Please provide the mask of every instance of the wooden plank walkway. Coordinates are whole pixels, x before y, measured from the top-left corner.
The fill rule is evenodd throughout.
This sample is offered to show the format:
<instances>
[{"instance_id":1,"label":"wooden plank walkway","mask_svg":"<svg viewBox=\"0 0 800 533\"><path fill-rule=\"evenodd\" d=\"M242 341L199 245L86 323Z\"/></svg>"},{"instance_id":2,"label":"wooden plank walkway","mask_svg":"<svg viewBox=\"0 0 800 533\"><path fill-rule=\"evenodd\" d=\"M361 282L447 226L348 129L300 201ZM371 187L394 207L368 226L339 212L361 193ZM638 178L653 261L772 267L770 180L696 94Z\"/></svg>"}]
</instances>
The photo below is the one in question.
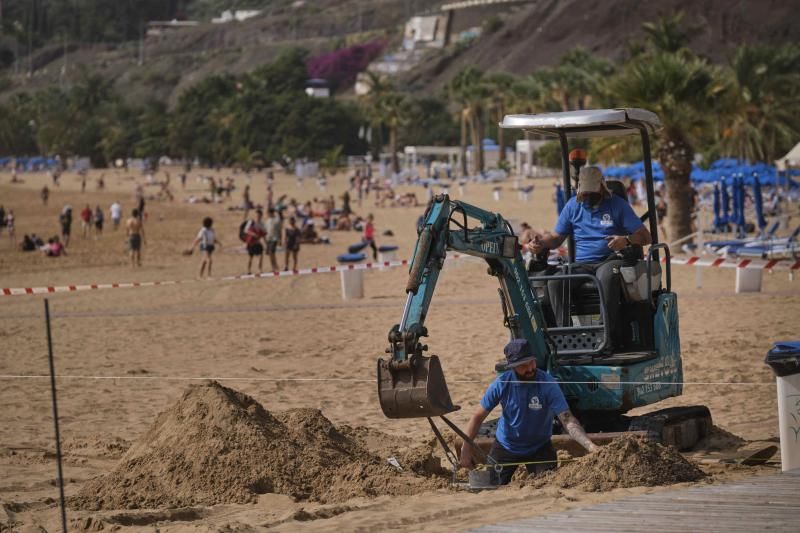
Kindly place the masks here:
<instances>
[{"instance_id":1,"label":"wooden plank walkway","mask_svg":"<svg viewBox=\"0 0 800 533\"><path fill-rule=\"evenodd\" d=\"M698 532L703 531L745 532L764 531L800 531L800 469L792 472L761 476L735 483L697 487L629 497L597 505L510 522L486 526L472 530L480 533L499 532L505 533L567 531L603 532L644 531L648 533L686 531Z\"/></svg>"}]
</instances>

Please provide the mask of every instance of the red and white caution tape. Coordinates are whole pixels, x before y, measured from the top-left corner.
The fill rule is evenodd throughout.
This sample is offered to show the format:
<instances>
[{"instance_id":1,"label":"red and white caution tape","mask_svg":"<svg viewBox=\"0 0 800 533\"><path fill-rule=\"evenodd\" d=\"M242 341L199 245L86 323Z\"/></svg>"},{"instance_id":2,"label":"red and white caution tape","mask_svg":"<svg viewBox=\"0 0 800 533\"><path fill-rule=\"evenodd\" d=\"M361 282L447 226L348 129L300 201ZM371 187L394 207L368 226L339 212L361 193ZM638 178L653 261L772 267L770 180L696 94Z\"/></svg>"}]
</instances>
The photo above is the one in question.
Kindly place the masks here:
<instances>
[{"instance_id":1,"label":"red and white caution tape","mask_svg":"<svg viewBox=\"0 0 800 533\"><path fill-rule=\"evenodd\" d=\"M228 281L306 275L321 273L341 272L351 270L365 270L379 268L388 268L408 265L408 260L339 265L326 267L317 267L295 270L279 271L221 277L207 280L183 280L117 283L37 287L13 288L2 288L2 295L7 296L69 292L104 289L163 286L202 282L207 281Z\"/></svg>"},{"instance_id":2,"label":"red and white caution tape","mask_svg":"<svg viewBox=\"0 0 800 533\"><path fill-rule=\"evenodd\" d=\"M800 270L800 260L792 262L784 260L774 259L766 261L760 260L743 259L709 258L704 258L696 256L688 257L671 257L671 264L676 265L701 266L703 267L722 268L752 269L761 270L787 269L793 271ZM665 263L667 259L662 257L661 262Z\"/></svg>"},{"instance_id":3,"label":"red and white caution tape","mask_svg":"<svg viewBox=\"0 0 800 533\"><path fill-rule=\"evenodd\" d=\"M8 288L1 288L2 295L7 296L71 292L106 289L165 286L202 282L206 281L227 281L298 276L322 273L329 273L356 270L366 270L380 268L391 268L409 265L409 260L374 262L302 269L290 271L280 271L223 277L207 280L180 280L95 284L36 287ZM748 259L732 260L721 258L704 258L694 256L690 257L671 257L671 263L678 265L688 265L721 268L737 268L771 270L776 269L788 269L792 271L800 270L800 261L789 262L778 260L761 261ZM450 254L447 259L457 259L470 257L458 254ZM661 262L665 263L666 259L662 257Z\"/></svg>"}]
</instances>

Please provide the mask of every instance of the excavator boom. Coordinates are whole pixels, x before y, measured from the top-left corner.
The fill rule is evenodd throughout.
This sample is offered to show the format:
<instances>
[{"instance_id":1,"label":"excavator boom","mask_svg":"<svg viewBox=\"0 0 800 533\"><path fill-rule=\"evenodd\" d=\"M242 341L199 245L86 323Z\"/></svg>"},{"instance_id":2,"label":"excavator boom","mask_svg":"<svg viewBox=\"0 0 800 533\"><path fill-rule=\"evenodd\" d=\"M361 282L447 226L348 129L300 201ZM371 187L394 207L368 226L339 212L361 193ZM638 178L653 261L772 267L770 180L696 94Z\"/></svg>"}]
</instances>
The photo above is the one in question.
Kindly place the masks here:
<instances>
[{"instance_id":1,"label":"excavator boom","mask_svg":"<svg viewBox=\"0 0 800 533\"><path fill-rule=\"evenodd\" d=\"M526 338L536 351L538 364L545 369L552 369L553 357L543 326L544 320L540 305L531 290L517 240L509 225L501 216L461 202L451 200L447 195L438 195L432 199L426 211L410 267L406 290L407 298L400 323L394 326L389 333L388 359L378 359L378 388L380 404L385 415L390 418L407 418L440 416L459 409L451 400L438 356L423 356L428 347L419 341L428 334L424 323L434 290L448 250L483 258L487 261L491 274L499 277L506 323L513 338ZM477 221L479 225L469 228L469 220Z\"/></svg>"}]
</instances>

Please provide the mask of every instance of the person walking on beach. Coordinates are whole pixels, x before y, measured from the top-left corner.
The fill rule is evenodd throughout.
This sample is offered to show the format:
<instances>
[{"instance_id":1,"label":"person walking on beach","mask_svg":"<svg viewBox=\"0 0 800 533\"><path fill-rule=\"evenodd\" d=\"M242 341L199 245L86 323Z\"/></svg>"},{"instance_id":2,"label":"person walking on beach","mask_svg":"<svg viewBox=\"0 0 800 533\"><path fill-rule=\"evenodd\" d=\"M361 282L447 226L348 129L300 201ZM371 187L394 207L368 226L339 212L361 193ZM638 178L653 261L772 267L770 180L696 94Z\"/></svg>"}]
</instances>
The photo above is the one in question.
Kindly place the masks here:
<instances>
[{"instance_id":1,"label":"person walking on beach","mask_svg":"<svg viewBox=\"0 0 800 533\"><path fill-rule=\"evenodd\" d=\"M5 226L8 232L9 238L13 246L16 244L15 233L15 216L13 210L9 209L8 213L5 216Z\"/></svg>"},{"instance_id":2,"label":"person walking on beach","mask_svg":"<svg viewBox=\"0 0 800 533\"><path fill-rule=\"evenodd\" d=\"M289 270L288 266L290 255L293 263L293 270L297 271L298 256L300 248L300 244L301 230L297 227L295 218L290 216L288 223L289 224L285 231L285 266L284 270Z\"/></svg>"},{"instance_id":3,"label":"person walking on beach","mask_svg":"<svg viewBox=\"0 0 800 533\"><path fill-rule=\"evenodd\" d=\"M378 252L375 240L375 235L374 218L372 214L369 214L366 220L364 225L363 236L363 241L369 245L372 250L373 254L373 260L377 260L377 252Z\"/></svg>"},{"instance_id":4,"label":"person walking on beach","mask_svg":"<svg viewBox=\"0 0 800 533\"><path fill-rule=\"evenodd\" d=\"M95 229L95 238L99 237L102 234L104 222L104 214L102 209L98 204L95 209L93 220Z\"/></svg>"},{"instance_id":5,"label":"person walking on beach","mask_svg":"<svg viewBox=\"0 0 800 533\"><path fill-rule=\"evenodd\" d=\"M208 276L210 277L212 272L212 255L217 245L222 246L222 243L216 237L215 231L212 228L214 220L210 217L205 217L202 222L202 226L191 246L189 253L199 244L200 250L203 254L199 277L202 278L207 269Z\"/></svg>"},{"instance_id":6,"label":"person walking on beach","mask_svg":"<svg viewBox=\"0 0 800 533\"><path fill-rule=\"evenodd\" d=\"M92 210L88 204L81 210L80 214L82 230L82 235L84 239L88 237L91 228L92 218Z\"/></svg>"},{"instance_id":7,"label":"person walking on beach","mask_svg":"<svg viewBox=\"0 0 800 533\"><path fill-rule=\"evenodd\" d=\"M145 203L144 190L141 184L137 184L135 190L135 199L137 207L136 210L140 219L144 221L145 213Z\"/></svg>"},{"instance_id":8,"label":"person walking on beach","mask_svg":"<svg viewBox=\"0 0 800 533\"><path fill-rule=\"evenodd\" d=\"M61 241L63 241L63 246L68 248L70 237L71 232L72 216L72 209L70 205L65 205L59 217L59 220L61 228Z\"/></svg>"},{"instance_id":9,"label":"person walking on beach","mask_svg":"<svg viewBox=\"0 0 800 533\"><path fill-rule=\"evenodd\" d=\"M278 271L279 269L276 257L277 248L281 243L282 229L283 221L280 215L273 206L268 209L268 217L266 225L266 235L267 253L269 257L271 267L273 271Z\"/></svg>"},{"instance_id":10,"label":"person walking on beach","mask_svg":"<svg viewBox=\"0 0 800 533\"><path fill-rule=\"evenodd\" d=\"M115 200L111 205L109 210L113 228L115 232L120 225L122 213L122 206Z\"/></svg>"},{"instance_id":11,"label":"person walking on beach","mask_svg":"<svg viewBox=\"0 0 800 533\"><path fill-rule=\"evenodd\" d=\"M243 192L243 202L242 207L244 211L244 219L247 219L250 209L252 209L252 204L250 194L250 185L245 185Z\"/></svg>"},{"instance_id":12,"label":"person walking on beach","mask_svg":"<svg viewBox=\"0 0 800 533\"><path fill-rule=\"evenodd\" d=\"M132 267L141 266L141 248L145 243L143 223L141 214L137 209L133 209L131 217L126 221L126 228L130 253L131 263Z\"/></svg>"},{"instance_id":13,"label":"person walking on beach","mask_svg":"<svg viewBox=\"0 0 800 533\"><path fill-rule=\"evenodd\" d=\"M258 265L259 275L263 270L263 260L264 248L261 242L265 239L266 233L266 229L263 223L263 211L260 209L255 209L256 217L247 222L244 229L244 239L246 244L248 255L248 260L247 275L251 274L253 258L258 256Z\"/></svg>"},{"instance_id":14,"label":"person walking on beach","mask_svg":"<svg viewBox=\"0 0 800 533\"><path fill-rule=\"evenodd\" d=\"M45 184L42 189L40 194L42 202L44 206L47 206L48 201L49 197L49 188Z\"/></svg>"}]
</instances>

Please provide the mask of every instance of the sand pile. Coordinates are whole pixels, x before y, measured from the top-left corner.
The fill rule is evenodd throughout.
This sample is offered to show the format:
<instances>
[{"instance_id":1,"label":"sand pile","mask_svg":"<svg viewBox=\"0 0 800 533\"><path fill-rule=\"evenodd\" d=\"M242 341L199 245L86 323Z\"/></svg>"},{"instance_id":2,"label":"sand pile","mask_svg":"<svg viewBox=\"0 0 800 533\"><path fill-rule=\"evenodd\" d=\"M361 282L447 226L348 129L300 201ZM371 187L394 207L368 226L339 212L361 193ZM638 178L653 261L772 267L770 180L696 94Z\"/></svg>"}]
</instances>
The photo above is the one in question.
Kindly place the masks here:
<instances>
[{"instance_id":1,"label":"sand pile","mask_svg":"<svg viewBox=\"0 0 800 533\"><path fill-rule=\"evenodd\" d=\"M595 453L579 458L545 475L530 479L527 483L537 487L556 486L563 488L577 488L589 491L602 491L622 487L657 486L698 480L704 477L703 473L671 447L651 442L643 438L629 435L616 439Z\"/></svg>"},{"instance_id":2,"label":"sand pile","mask_svg":"<svg viewBox=\"0 0 800 533\"><path fill-rule=\"evenodd\" d=\"M250 397L214 382L189 387L176 404L161 414L142 438L131 446L111 473L88 481L71 503L77 509L157 508L252 502L260 494L273 492L325 502L343 501L356 496L374 496L384 494L410 494L444 485L446 480L433 476L419 476L406 469L401 472L387 463L386 458L373 454L360 440L347 436L354 431L347 427L340 431L316 409L298 409L272 414Z\"/></svg>"}]
</instances>

